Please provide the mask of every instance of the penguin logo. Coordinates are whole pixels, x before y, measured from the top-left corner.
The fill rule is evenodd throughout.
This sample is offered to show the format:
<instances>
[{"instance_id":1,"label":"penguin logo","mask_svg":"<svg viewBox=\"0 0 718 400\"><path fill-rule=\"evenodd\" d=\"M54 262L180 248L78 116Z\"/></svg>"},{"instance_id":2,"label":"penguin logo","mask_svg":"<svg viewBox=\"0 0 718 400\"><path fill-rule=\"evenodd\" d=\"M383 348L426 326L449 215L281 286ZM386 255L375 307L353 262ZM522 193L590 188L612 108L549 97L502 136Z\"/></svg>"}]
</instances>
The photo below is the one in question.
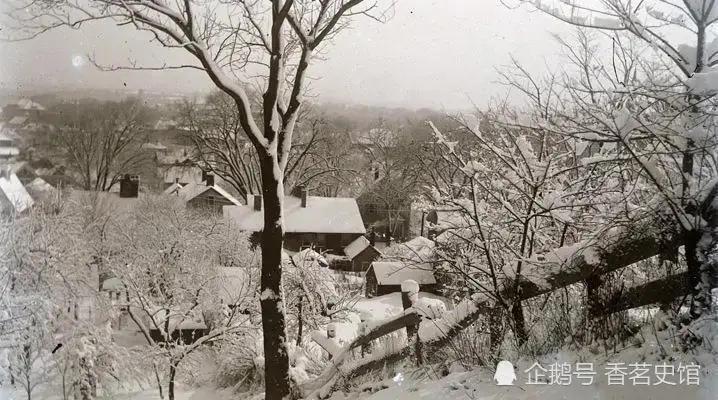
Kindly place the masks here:
<instances>
[{"instance_id":1,"label":"penguin logo","mask_svg":"<svg viewBox=\"0 0 718 400\"><path fill-rule=\"evenodd\" d=\"M516 379L516 377L512 363L504 360L498 363L494 377L494 379L497 383L498 386L513 386L513 383Z\"/></svg>"}]
</instances>

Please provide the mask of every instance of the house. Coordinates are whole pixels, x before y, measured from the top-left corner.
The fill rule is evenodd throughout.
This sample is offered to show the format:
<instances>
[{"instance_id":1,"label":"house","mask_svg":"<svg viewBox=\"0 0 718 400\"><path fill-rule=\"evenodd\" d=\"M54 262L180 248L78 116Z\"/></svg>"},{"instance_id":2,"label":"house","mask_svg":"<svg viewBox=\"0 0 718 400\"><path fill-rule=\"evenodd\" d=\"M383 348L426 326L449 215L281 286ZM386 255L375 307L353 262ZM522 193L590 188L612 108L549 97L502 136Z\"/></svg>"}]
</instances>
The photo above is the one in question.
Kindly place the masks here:
<instances>
[{"instance_id":1,"label":"house","mask_svg":"<svg viewBox=\"0 0 718 400\"><path fill-rule=\"evenodd\" d=\"M415 281L419 284L421 292L437 293L438 287L433 268L429 263L414 265L396 261L374 261L365 274L366 297L370 298L396 292L401 292L401 283L406 280L410 279Z\"/></svg>"},{"instance_id":2,"label":"house","mask_svg":"<svg viewBox=\"0 0 718 400\"><path fill-rule=\"evenodd\" d=\"M9 169L10 172L15 174L25 186L38 176L35 171L26 161L16 161L14 162L4 162L0 163L0 168Z\"/></svg>"},{"instance_id":3,"label":"house","mask_svg":"<svg viewBox=\"0 0 718 400\"><path fill-rule=\"evenodd\" d=\"M336 198L313 196L309 196L306 189L300 188L297 196L285 196L284 201L284 226L285 230L284 245L287 250L298 251L312 247L320 253L325 251L340 255L344 254L344 248L366 232L356 201L352 198ZM262 208L262 196L250 196L249 206L225 206L223 210L224 216L232 221L238 229L245 231L257 233L262 231L264 224Z\"/></svg>"},{"instance_id":4,"label":"house","mask_svg":"<svg viewBox=\"0 0 718 400\"><path fill-rule=\"evenodd\" d=\"M367 271L372 262L380 258L382 254L373 246L370 243L368 239L364 236L360 236L344 248L344 253L349 259L351 263L349 266L351 272L363 272Z\"/></svg>"},{"instance_id":5,"label":"house","mask_svg":"<svg viewBox=\"0 0 718 400\"><path fill-rule=\"evenodd\" d=\"M0 132L0 159L4 159L7 160L18 156L20 152L17 146L17 136L7 129L2 129Z\"/></svg>"},{"instance_id":6,"label":"house","mask_svg":"<svg viewBox=\"0 0 718 400\"><path fill-rule=\"evenodd\" d=\"M6 167L0 170L0 212L5 213L21 213L26 211L34 205L34 200L30 195L17 176Z\"/></svg>"},{"instance_id":7,"label":"house","mask_svg":"<svg viewBox=\"0 0 718 400\"><path fill-rule=\"evenodd\" d=\"M2 109L2 116L5 121L10 121L14 118L18 117L30 118L34 119L39 118L42 112L45 111L45 107L34 101L29 99L22 99L16 102L8 104Z\"/></svg>"},{"instance_id":8,"label":"house","mask_svg":"<svg viewBox=\"0 0 718 400\"><path fill-rule=\"evenodd\" d=\"M218 213L222 213L222 207L227 206L242 206L242 203L224 189L215 184L213 175L207 173L206 180L201 183L191 183L183 185L176 181L173 185L167 188L163 194L174 195L180 198L189 207L197 209L207 210Z\"/></svg>"}]
</instances>

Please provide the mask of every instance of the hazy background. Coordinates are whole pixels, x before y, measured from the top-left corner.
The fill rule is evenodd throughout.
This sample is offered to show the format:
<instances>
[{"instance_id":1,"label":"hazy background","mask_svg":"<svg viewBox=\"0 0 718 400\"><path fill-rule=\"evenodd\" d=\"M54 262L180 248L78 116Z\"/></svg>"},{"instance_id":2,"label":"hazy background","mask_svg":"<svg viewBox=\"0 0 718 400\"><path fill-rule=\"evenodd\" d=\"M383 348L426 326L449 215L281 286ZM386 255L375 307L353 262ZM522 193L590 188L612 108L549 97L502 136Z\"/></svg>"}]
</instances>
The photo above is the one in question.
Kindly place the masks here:
<instances>
[{"instance_id":1,"label":"hazy background","mask_svg":"<svg viewBox=\"0 0 718 400\"><path fill-rule=\"evenodd\" d=\"M496 85L495 67L507 64L511 53L534 73L544 70L546 63L555 63L557 46L548 33L570 34L571 28L525 6L510 10L498 0L398 0L394 16L386 25L364 18L357 18L352 29L343 32L328 50L328 59L315 64L310 68L311 76L322 78L312 82L312 91L319 101L333 101L416 108L458 109L467 107L471 100L483 105L492 95L503 93L506 89ZM119 27L104 22L86 26L78 31L67 29L56 30L31 41L0 44L0 89L7 90L27 88L123 88L153 91L182 92L208 91L212 83L199 71L136 71L102 72L86 62L77 66L86 53L94 53L100 62L108 64L123 64L129 57L147 65L159 65L186 62L192 59L181 50L165 49L154 43L149 43L149 34L140 33L129 27Z\"/></svg>"}]
</instances>

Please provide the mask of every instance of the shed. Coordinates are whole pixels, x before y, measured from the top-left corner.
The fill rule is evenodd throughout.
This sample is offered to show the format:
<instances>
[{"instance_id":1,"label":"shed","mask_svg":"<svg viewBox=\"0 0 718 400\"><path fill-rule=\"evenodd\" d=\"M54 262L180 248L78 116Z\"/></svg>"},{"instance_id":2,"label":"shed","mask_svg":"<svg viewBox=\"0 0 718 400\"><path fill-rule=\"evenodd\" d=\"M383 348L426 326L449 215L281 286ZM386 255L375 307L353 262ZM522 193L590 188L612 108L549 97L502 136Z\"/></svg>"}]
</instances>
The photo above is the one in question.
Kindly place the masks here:
<instances>
[{"instance_id":1,"label":"shed","mask_svg":"<svg viewBox=\"0 0 718 400\"><path fill-rule=\"evenodd\" d=\"M396 292L401 292L401 283L406 280L410 279L416 281L419 285L421 291L436 294L438 289L432 265L427 263L416 265L408 265L402 262L388 261L376 261L371 264L365 275L366 285L366 297L380 296Z\"/></svg>"},{"instance_id":2,"label":"shed","mask_svg":"<svg viewBox=\"0 0 718 400\"><path fill-rule=\"evenodd\" d=\"M375 247L371 245L368 239L364 236L360 236L344 248L344 252L351 262L349 266L351 268L351 272L364 272L368 270L372 262L383 256Z\"/></svg>"}]
</instances>

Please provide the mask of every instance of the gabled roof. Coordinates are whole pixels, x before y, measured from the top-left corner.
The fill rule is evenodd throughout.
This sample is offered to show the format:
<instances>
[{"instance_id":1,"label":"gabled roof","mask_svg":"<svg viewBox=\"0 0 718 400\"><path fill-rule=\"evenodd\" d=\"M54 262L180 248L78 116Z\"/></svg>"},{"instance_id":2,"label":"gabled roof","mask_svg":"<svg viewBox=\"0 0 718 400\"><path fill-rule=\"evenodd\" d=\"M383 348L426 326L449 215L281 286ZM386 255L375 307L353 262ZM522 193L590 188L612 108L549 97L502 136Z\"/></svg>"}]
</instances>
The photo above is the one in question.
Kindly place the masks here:
<instances>
[{"instance_id":1,"label":"gabled roof","mask_svg":"<svg viewBox=\"0 0 718 400\"><path fill-rule=\"evenodd\" d=\"M436 280L434 276L433 269L430 264L414 265L410 266L400 262L396 262L374 261L367 272L367 274L373 271L379 285L400 285L404 281L410 279L415 281L420 285L437 284Z\"/></svg>"},{"instance_id":2,"label":"gabled roof","mask_svg":"<svg viewBox=\"0 0 718 400\"><path fill-rule=\"evenodd\" d=\"M8 179L4 176L0 177L0 202L2 202L4 206L9 206L16 212L23 212L34 205L34 201L18 178L16 174L11 173Z\"/></svg>"},{"instance_id":3,"label":"gabled roof","mask_svg":"<svg viewBox=\"0 0 718 400\"><path fill-rule=\"evenodd\" d=\"M46 109L43 106L36 102L26 98L20 100L15 103L17 107L25 110L35 110L42 111Z\"/></svg>"},{"instance_id":4,"label":"gabled roof","mask_svg":"<svg viewBox=\"0 0 718 400\"><path fill-rule=\"evenodd\" d=\"M307 207L301 207L301 198L287 195L284 199L284 225L286 233L347 233L362 234L366 232L356 201L352 198L337 198L308 196ZM223 206L224 217L233 220L241 231L258 232L264 228L263 211L255 211L252 206L253 199L250 195L249 206Z\"/></svg>"},{"instance_id":5,"label":"gabled roof","mask_svg":"<svg viewBox=\"0 0 718 400\"><path fill-rule=\"evenodd\" d=\"M167 147L163 145L159 142L155 143L144 143L141 147L143 148L141 149L154 150L167 150Z\"/></svg>"},{"instance_id":6,"label":"gabled roof","mask_svg":"<svg viewBox=\"0 0 718 400\"><path fill-rule=\"evenodd\" d=\"M213 190L226 199L239 207L242 203L226 191L220 187L216 185L208 186L204 183L189 183L177 191L178 196L186 202L188 202L206 192L210 190Z\"/></svg>"},{"instance_id":7,"label":"gabled roof","mask_svg":"<svg viewBox=\"0 0 718 400\"><path fill-rule=\"evenodd\" d=\"M183 187L181 184L177 183L173 183L173 184L163 191L163 194L168 195L178 195L179 190Z\"/></svg>"},{"instance_id":8,"label":"gabled roof","mask_svg":"<svg viewBox=\"0 0 718 400\"><path fill-rule=\"evenodd\" d=\"M8 123L8 124L15 125L20 125L24 124L27 120L28 118L25 116L14 116Z\"/></svg>"},{"instance_id":9,"label":"gabled roof","mask_svg":"<svg viewBox=\"0 0 718 400\"><path fill-rule=\"evenodd\" d=\"M369 241L365 236L360 236L344 248L344 253L349 259L353 259L367 248L371 246Z\"/></svg>"}]
</instances>

